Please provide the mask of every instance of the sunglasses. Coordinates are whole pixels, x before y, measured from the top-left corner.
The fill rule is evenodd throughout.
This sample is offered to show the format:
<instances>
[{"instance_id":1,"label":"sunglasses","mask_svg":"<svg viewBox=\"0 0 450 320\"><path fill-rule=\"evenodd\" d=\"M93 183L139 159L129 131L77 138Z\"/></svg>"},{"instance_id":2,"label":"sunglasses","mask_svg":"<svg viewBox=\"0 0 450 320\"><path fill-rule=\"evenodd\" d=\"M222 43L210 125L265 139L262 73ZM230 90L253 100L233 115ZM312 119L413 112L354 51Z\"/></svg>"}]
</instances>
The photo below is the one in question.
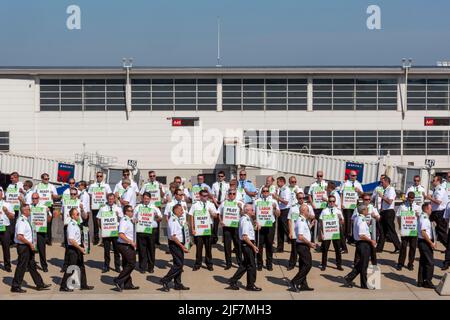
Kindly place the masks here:
<instances>
[{"instance_id":1,"label":"sunglasses","mask_svg":"<svg viewBox=\"0 0 450 320\"><path fill-rule=\"evenodd\" d=\"M246 174L238 174L241 176L246 176Z\"/></svg>"},{"instance_id":2,"label":"sunglasses","mask_svg":"<svg viewBox=\"0 0 450 320\"><path fill-rule=\"evenodd\" d=\"M131 174L123 174L123 176L129 176Z\"/></svg>"},{"instance_id":3,"label":"sunglasses","mask_svg":"<svg viewBox=\"0 0 450 320\"><path fill-rule=\"evenodd\" d=\"M78 194L76 193L70 193L70 195L75 196Z\"/></svg>"},{"instance_id":4,"label":"sunglasses","mask_svg":"<svg viewBox=\"0 0 450 320\"><path fill-rule=\"evenodd\" d=\"M44 178L41 180L49 180L49 178Z\"/></svg>"},{"instance_id":5,"label":"sunglasses","mask_svg":"<svg viewBox=\"0 0 450 320\"><path fill-rule=\"evenodd\" d=\"M268 194L269 190L264 190L261 192L266 193L267 192Z\"/></svg>"},{"instance_id":6,"label":"sunglasses","mask_svg":"<svg viewBox=\"0 0 450 320\"><path fill-rule=\"evenodd\" d=\"M368 198L364 198L366 199L363 199L363 201L370 201L372 199Z\"/></svg>"},{"instance_id":7,"label":"sunglasses","mask_svg":"<svg viewBox=\"0 0 450 320\"><path fill-rule=\"evenodd\" d=\"M356 177L358 175L349 175L352 177Z\"/></svg>"},{"instance_id":8,"label":"sunglasses","mask_svg":"<svg viewBox=\"0 0 450 320\"><path fill-rule=\"evenodd\" d=\"M234 192L232 193L227 193L230 195L236 195L236 193Z\"/></svg>"},{"instance_id":9,"label":"sunglasses","mask_svg":"<svg viewBox=\"0 0 450 320\"><path fill-rule=\"evenodd\" d=\"M148 177L156 177L156 175L151 175Z\"/></svg>"},{"instance_id":10,"label":"sunglasses","mask_svg":"<svg viewBox=\"0 0 450 320\"><path fill-rule=\"evenodd\" d=\"M323 177L323 175L317 175L318 179L320 177Z\"/></svg>"},{"instance_id":11,"label":"sunglasses","mask_svg":"<svg viewBox=\"0 0 450 320\"><path fill-rule=\"evenodd\" d=\"M75 184L75 182L69 182L69 185Z\"/></svg>"},{"instance_id":12,"label":"sunglasses","mask_svg":"<svg viewBox=\"0 0 450 320\"><path fill-rule=\"evenodd\" d=\"M97 178L103 178L103 176L101 175L97 175Z\"/></svg>"},{"instance_id":13,"label":"sunglasses","mask_svg":"<svg viewBox=\"0 0 450 320\"><path fill-rule=\"evenodd\" d=\"M335 203L337 201L330 201L332 200L328 201L330 203Z\"/></svg>"},{"instance_id":14,"label":"sunglasses","mask_svg":"<svg viewBox=\"0 0 450 320\"><path fill-rule=\"evenodd\" d=\"M39 200L39 198L37 197L33 197L32 200Z\"/></svg>"},{"instance_id":15,"label":"sunglasses","mask_svg":"<svg viewBox=\"0 0 450 320\"><path fill-rule=\"evenodd\" d=\"M226 176L222 175L218 175L218 177L222 177L221 178Z\"/></svg>"}]
</instances>

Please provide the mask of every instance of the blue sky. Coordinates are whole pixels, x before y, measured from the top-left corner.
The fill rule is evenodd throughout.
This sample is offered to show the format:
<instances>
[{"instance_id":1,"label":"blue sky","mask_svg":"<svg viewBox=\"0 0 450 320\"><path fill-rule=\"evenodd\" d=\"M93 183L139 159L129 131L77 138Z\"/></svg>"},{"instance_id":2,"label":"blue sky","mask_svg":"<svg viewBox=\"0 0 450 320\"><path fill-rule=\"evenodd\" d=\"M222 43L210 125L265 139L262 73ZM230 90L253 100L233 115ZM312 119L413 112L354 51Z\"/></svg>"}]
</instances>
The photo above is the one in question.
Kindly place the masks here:
<instances>
[{"instance_id":1,"label":"blue sky","mask_svg":"<svg viewBox=\"0 0 450 320\"><path fill-rule=\"evenodd\" d=\"M135 66L212 66L216 64L216 18L220 15L222 23L222 65L227 66L330 65L399 65L402 57L413 58L415 65L434 65L439 60L450 60L450 0L421 1L417 0L308 0L134 0L130 1L100 0L27 0L0 0L0 66L120 66L122 57L134 57ZM67 30L66 25L66 7L76 3L81 9L81 30ZM368 30L366 26L366 9L371 3L381 8L381 30Z\"/></svg>"}]
</instances>

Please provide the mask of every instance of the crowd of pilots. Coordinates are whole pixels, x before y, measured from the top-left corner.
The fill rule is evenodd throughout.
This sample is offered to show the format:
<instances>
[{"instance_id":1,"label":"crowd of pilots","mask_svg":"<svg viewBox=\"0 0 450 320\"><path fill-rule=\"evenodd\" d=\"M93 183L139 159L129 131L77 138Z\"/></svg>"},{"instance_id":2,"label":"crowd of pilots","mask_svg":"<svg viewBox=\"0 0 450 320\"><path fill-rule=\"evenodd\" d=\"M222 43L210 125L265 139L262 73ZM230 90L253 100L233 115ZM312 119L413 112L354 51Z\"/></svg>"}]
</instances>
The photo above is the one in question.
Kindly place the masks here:
<instances>
[{"instance_id":1,"label":"crowd of pilots","mask_svg":"<svg viewBox=\"0 0 450 320\"><path fill-rule=\"evenodd\" d=\"M417 247L420 253L417 286L433 289L434 251L439 240L446 248L442 271L450 268L450 233L448 232L450 185L439 176L434 176L429 193L421 184L420 176L415 176L413 185L406 190L406 198L400 206L395 206L397 195L388 176L382 175L378 186L370 193L365 193L355 171L350 171L346 180L338 186L332 181L325 181L323 172L319 170L307 193L297 185L296 177L267 177L264 185L258 188L247 178L245 170L240 170L238 178L226 182L223 170L218 173L217 180L211 187L205 183L205 176L200 173L190 189L184 186L184 180L178 176L169 185L168 191L158 180L154 171L149 171L149 179L140 187L132 179L130 170L124 169L122 178L112 190L105 181L104 172L96 172L96 181L88 185L85 181L69 180L67 189L60 196L46 173L42 174L40 183L34 185L29 179L22 183L17 172L11 173L9 186L4 191L0 186L0 238L3 254L3 270L12 273L10 251L11 246L17 247L18 260L11 288L12 292L23 293L22 284L25 272L29 271L38 290L47 290L51 285L45 284L38 271L35 256L39 255L40 269L48 273L46 246L52 246L52 221L59 217L63 220L65 250L60 291L72 292L74 288L69 278L73 275L73 265L79 268L79 290L92 290L93 286L88 286L83 257L90 252L92 246L104 246L103 273L110 272L112 251L114 271L119 275L113 279L117 291L140 289L133 284L131 274L136 269L142 273L154 273L156 246L160 245L160 227L163 220L167 223L168 254L172 255L173 263L168 273L160 281L163 291L170 291L172 281L174 290L189 290L181 281L184 264L184 255L195 245L195 260L192 271L200 270L204 259L207 270L213 271L212 246L218 243L219 227L222 229L225 269L233 268L233 254L238 268L225 289L239 290L238 280L247 273L246 291L261 291L256 285L257 270L273 271L273 254L276 234L276 252L283 252L287 243L290 250L287 271L299 266L298 272L290 282L289 290L296 292L313 290L306 280L312 266L311 249L321 253L320 271L326 271L330 244L334 246L336 269L342 271L342 255L348 253L348 244L356 247L352 271L343 278L343 286L350 287L355 285L353 281L359 274L361 288L368 288L367 274L369 265L377 266L377 253L383 252L386 240L390 240L398 257L396 268L414 270ZM93 222L93 240L89 235L89 219ZM54 210L54 204L61 200L61 210ZM394 225L397 219L400 239Z\"/></svg>"}]
</instances>

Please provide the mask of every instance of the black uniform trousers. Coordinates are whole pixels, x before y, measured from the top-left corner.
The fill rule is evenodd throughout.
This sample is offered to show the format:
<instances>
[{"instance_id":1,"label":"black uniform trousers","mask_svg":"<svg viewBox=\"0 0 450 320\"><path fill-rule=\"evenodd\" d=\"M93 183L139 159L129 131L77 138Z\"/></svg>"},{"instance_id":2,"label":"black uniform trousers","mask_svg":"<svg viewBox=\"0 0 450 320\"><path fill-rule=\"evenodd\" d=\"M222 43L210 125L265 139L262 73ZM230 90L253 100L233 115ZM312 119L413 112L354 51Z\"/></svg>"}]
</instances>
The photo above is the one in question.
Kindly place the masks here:
<instances>
[{"instance_id":1,"label":"black uniform trousers","mask_svg":"<svg viewBox=\"0 0 450 320\"><path fill-rule=\"evenodd\" d=\"M50 221L47 222L47 226L46 243L50 245L51 245L52 241L52 226L53 214L54 210L52 205L49 209L51 214Z\"/></svg>"},{"instance_id":2,"label":"black uniform trousers","mask_svg":"<svg viewBox=\"0 0 450 320\"><path fill-rule=\"evenodd\" d=\"M155 260L155 233L150 234L142 233L137 233L136 232L139 263L139 268L141 271L150 270L154 270ZM156 229L154 227L153 231Z\"/></svg>"},{"instance_id":3,"label":"black uniform trousers","mask_svg":"<svg viewBox=\"0 0 450 320\"><path fill-rule=\"evenodd\" d=\"M317 224L317 227L315 225L314 227L311 231L311 242L313 242L314 244L317 235L316 234L316 229L318 234L319 233L320 235L320 231ZM321 208L317 209L313 209L315 217L316 223L316 224L318 223L320 215L323 209L319 209Z\"/></svg>"},{"instance_id":4,"label":"black uniform trousers","mask_svg":"<svg viewBox=\"0 0 450 320\"><path fill-rule=\"evenodd\" d=\"M377 265L377 261L376 248L371 245L370 246L370 258L372 265ZM357 264L360 258L359 256L359 252L357 251L355 251L354 264L355 265Z\"/></svg>"},{"instance_id":5,"label":"black uniform trousers","mask_svg":"<svg viewBox=\"0 0 450 320\"><path fill-rule=\"evenodd\" d=\"M286 235L287 236L289 236L289 230L288 219L287 219L290 208L288 208L280 210L280 215L277 219L277 226L278 224L277 233L277 251L280 252L284 250L284 244Z\"/></svg>"},{"instance_id":6,"label":"black uniform trousers","mask_svg":"<svg viewBox=\"0 0 450 320\"><path fill-rule=\"evenodd\" d=\"M450 236L450 232L448 232L447 239L447 246L445 252L444 266L450 266Z\"/></svg>"},{"instance_id":7,"label":"black uniform trousers","mask_svg":"<svg viewBox=\"0 0 450 320\"><path fill-rule=\"evenodd\" d=\"M413 266L415 258L415 255L417 247L417 236L402 236L401 239L401 245L399 257L398 262L399 265L403 266L405 262L407 253L407 248L409 244L408 265L409 266Z\"/></svg>"},{"instance_id":8,"label":"black uniform trousers","mask_svg":"<svg viewBox=\"0 0 450 320\"><path fill-rule=\"evenodd\" d=\"M353 281L360 274L360 282L361 288L367 288L367 269L369 264L370 252L370 248L371 244L366 241L356 241L356 251L359 257L358 261L350 273L346 277L349 281Z\"/></svg>"},{"instance_id":9,"label":"black uniform trousers","mask_svg":"<svg viewBox=\"0 0 450 320\"><path fill-rule=\"evenodd\" d=\"M9 233L10 238L9 241L10 245L13 245L14 243L14 237L16 221L17 221L20 211L14 211L14 219L10 220L10 235Z\"/></svg>"},{"instance_id":10,"label":"black uniform trousers","mask_svg":"<svg viewBox=\"0 0 450 320\"><path fill-rule=\"evenodd\" d=\"M0 242L2 247L3 255L3 260L4 268L7 269L11 268L10 247L10 243L11 225L7 226L6 225L6 229L4 232L0 232Z\"/></svg>"},{"instance_id":11,"label":"black uniform trousers","mask_svg":"<svg viewBox=\"0 0 450 320\"><path fill-rule=\"evenodd\" d=\"M327 265L327 261L329 248L331 243L333 243L333 246L335 251L336 261L336 265L337 267L342 266L341 244L341 239L336 239L338 240L323 240L322 243L321 250L322 254L322 258L321 265L324 267L328 266Z\"/></svg>"},{"instance_id":12,"label":"black uniform trousers","mask_svg":"<svg viewBox=\"0 0 450 320\"><path fill-rule=\"evenodd\" d=\"M211 235L206 235L204 236L194 236L194 242L196 246L196 257L194 265L194 267L201 267L202 263L202 261L203 245L205 248L205 263L207 267L209 267L213 265L212 258Z\"/></svg>"},{"instance_id":13,"label":"black uniform trousers","mask_svg":"<svg viewBox=\"0 0 450 320\"><path fill-rule=\"evenodd\" d=\"M118 283L122 288L127 289L132 288L133 286L131 274L135 267L136 263L136 252L132 246L128 244L125 244L118 242L117 247L122 259L122 270L116 279L116 283Z\"/></svg>"},{"instance_id":14,"label":"black uniform trousers","mask_svg":"<svg viewBox=\"0 0 450 320\"><path fill-rule=\"evenodd\" d=\"M231 283L235 283L247 272L247 287L251 287L255 285L257 273L255 262L255 257L253 249L244 241L241 241L241 245L243 257L243 261L241 265L240 265L235 273L230 280ZM254 243L254 241L251 242Z\"/></svg>"},{"instance_id":15,"label":"black uniform trousers","mask_svg":"<svg viewBox=\"0 0 450 320\"><path fill-rule=\"evenodd\" d=\"M239 229L237 228L223 226L223 238L225 258L226 266L231 266L232 264L232 259L231 255L232 251L231 248L231 244L233 243L236 254L236 259L239 266L242 262L242 257L239 236Z\"/></svg>"},{"instance_id":16,"label":"black uniform trousers","mask_svg":"<svg viewBox=\"0 0 450 320\"><path fill-rule=\"evenodd\" d=\"M12 284L12 288L15 289L21 288L21 287L25 273L28 269L34 282L37 287L41 287L45 285L42 278L38 272L36 266L33 253L31 249L28 245L22 244L17 244L17 248L18 260Z\"/></svg>"},{"instance_id":17,"label":"black uniform trousers","mask_svg":"<svg viewBox=\"0 0 450 320\"><path fill-rule=\"evenodd\" d=\"M351 219L354 212L354 209L343 209L342 212L344 219L344 228L343 232L344 236L342 239L342 241L345 241L346 239L349 243L353 243L354 241L354 239L352 235L352 221Z\"/></svg>"},{"instance_id":18,"label":"black uniform trousers","mask_svg":"<svg viewBox=\"0 0 450 320\"><path fill-rule=\"evenodd\" d=\"M111 247L112 245L114 256L114 265L116 269L120 269L120 255L118 250L117 249L118 238L116 237L104 237L106 238L102 238L102 240L104 247L104 263L105 267L109 267L110 265L110 255Z\"/></svg>"},{"instance_id":19,"label":"black uniform trousers","mask_svg":"<svg viewBox=\"0 0 450 320\"><path fill-rule=\"evenodd\" d=\"M37 232L37 250L39 254L40 264L41 268L45 269L49 267L48 266L46 258L46 233L41 232Z\"/></svg>"},{"instance_id":20,"label":"black uniform trousers","mask_svg":"<svg viewBox=\"0 0 450 320\"><path fill-rule=\"evenodd\" d=\"M182 285L181 279L181 275L183 271L184 261L184 253L182 249L173 241L169 239L168 244L170 253L172 254L173 262L172 266L168 273L162 278L162 282L169 283L173 279L176 287Z\"/></svg>"},{"instance_id":21,"label":"black uniform trousers","mask_svg":"<svg viewBox=\"0 0 450 320\"><path fill-rule=\"evenodd\" d=\"M299 286L307 286L307 276L310 271L312 267L312 258L309 246L303 243L296 243L296 249L299 259L299 270L298 272L291 281L294 285Z\"/></svg>"},{"instance_id":22,"label":"black uniform trousers","mask_svg":"<svg viewBox=\"0 0 450 320\"><path fill-rule=\"evenodd\" d=\"M98 218L97 220L97 215L99 211L97 208L96 210L92 210L93 224L94 244L95 243L96 245L99 241L100 240L99 233L100 228Z\"/></svg>"},{"instance_id":23,"label":"black uniform trousers","mask_svg":"<svg viewBox=\"0 0 450 320\"><path fill-rule=\"evenodd\" d=\"M65 249L64 260L62 270L66 271L66 270L69 265L68 250L67 233L67 225L64 225L63 229L64 245Z\"/></svg>"},{"instance_id":24,"label":"black uniform trousers","mask_svg":"<svg viewBox=\"0 0 450 320\"><path fill-rule=\"evenodd\" d=\"M425 240L418 238L418 245L420 256L419 262L418 279L418 284L421 285L426 284L424 283L432 284L432 280L434 272L434 265L433 250Z\"/></svg>"},{"instance_id":25,"label":"black uniform trousers","mask_svg":"<svg viewBox=\"0 0 450 320\"><path fill-rule=\"evenodd\" d=\"M435 222L436 224L436 228L435 228L437 240L441 242L446 248L447 246L447 223L445 219L443 218L444 212L446 210L441 210L439 211L433 211L429 218L431 222Z\"/></svg>"},{"instance_id":26,"label":"black uniform trousers","mask_svg":"<svg viewBox=\"0 0 450 320\"><path fill-rule=\"evenodd\" d=\"M289 239L289 241L291 248L290 255L288 263L288 268L295 267L295 266L297 262L297 256L296 243L296 239Z\"/></svg>"},{"instance_id":27,"label":"black uniform trousers","mask_svg":"<svg viewBox=\"0 0 450 320\"><path fill-rule=\"evenodd\" d=\"M265 247L266 255L266 267L273 267L273 246L276 227L276 223L274 222L272 227L261 227L259 231L256 232L256 241L258 244L258 248L259 252L257 254L257 266L262 268L263 264L263 250Z\"/></svg>"},{"instance_id":28,"label":"black uniform trousers","mask_svg":"<svg viewBox=\"0 0 450 320\"><path fill-rule=\"evenodd\" d=\"M216 218L213 218L212 238L212 244L217 244L218 240L218 232L219 228L220 220L218 217L214 217Z\"/></svg>"},{"instance_id":29,"label":"black uniform trousers","mask_svg":"<svg viewBox=\"0 0 450 320\"><path fill-rule=\"evenodd\" d=\"M394 222L395 220L395 212L392 208L388 210L384 210L380 212L380 234L378 243L377 250L383 250L386 239L386 236L388 236L394 244L395 250L400 250L400 242L397 235Z\"/></svg>"},{"instance_id":30,"label":"black uniform trousers","mask_svg":"<svg viewBox=\"0 0 450 320\"><path fill-rule=\"evenodd\" d=\"M87 286L87 280L85 268L84 263L84 258L82 253L74 247L70 245L67 248L68 266L70 266L77 265L80 270L80 284L81 288L86 288ZM73 273L69 274L67 270L65 270L65 272L61 281L61 288L67 288L67 282L69 278Z\"/></svg>"}]
</instances>

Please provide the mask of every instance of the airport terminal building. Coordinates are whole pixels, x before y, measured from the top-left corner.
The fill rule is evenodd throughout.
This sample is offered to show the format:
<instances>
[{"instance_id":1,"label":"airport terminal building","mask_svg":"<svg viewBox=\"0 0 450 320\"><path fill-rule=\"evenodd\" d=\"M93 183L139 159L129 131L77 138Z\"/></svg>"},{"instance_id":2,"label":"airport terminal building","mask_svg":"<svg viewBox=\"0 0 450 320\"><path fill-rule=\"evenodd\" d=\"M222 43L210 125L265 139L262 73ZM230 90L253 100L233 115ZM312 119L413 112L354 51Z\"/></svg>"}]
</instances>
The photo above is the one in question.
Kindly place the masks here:
<instances>
[{"instance_id":1,"label":"airport terminal building","mask_svg":"<svg viewBox=\"0 0 450 320\"><path fill-rule=\"evenodd\" d=\"M404 68L400 67L213 67L191 68L153 68L135 67L127 70L123 68L43 68L39 67L0 68L0 152L71 161L76 161L76 154L98 154L108 160L104 163L115 168L126 167L128 159L136 160L140 171L152 169L169 181L176 175L194 175L199 172L213 174L219 169L231 170L223 144L237 144L244 147L276 151L328 156L353 161L375 162L386 156L393 165L423 167L425 158L435 159L435 172L445 172L450 169L449 104L450 69L445 67L418 67ZM259 168L254 168L253 177L258 175Z\"/></svg>"}]
</instances>

